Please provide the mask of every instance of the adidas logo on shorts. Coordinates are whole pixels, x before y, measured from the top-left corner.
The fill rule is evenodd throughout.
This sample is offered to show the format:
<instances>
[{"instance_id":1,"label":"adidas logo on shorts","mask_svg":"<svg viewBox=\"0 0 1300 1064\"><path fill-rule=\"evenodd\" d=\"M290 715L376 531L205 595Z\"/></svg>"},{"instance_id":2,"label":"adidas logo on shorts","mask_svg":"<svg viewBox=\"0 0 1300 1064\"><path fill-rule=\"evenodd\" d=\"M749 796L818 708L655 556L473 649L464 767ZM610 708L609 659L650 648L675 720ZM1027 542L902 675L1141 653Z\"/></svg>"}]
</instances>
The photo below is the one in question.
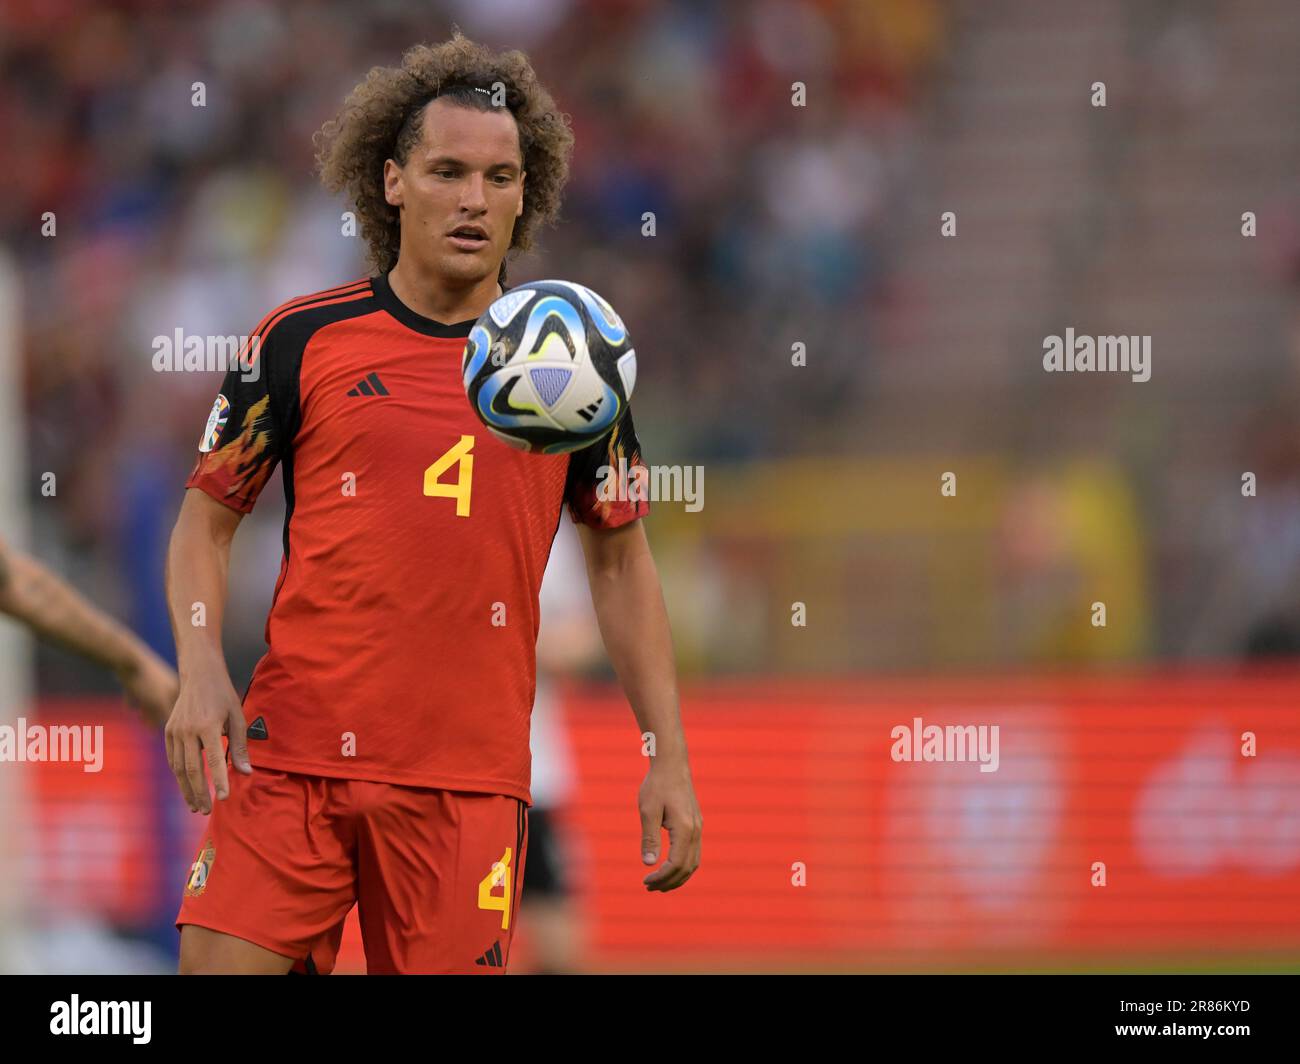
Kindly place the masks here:
<instances>
[{"instance_id":1,"label":"adidas logo on shorts","mask_svg":"<svg viewBox=\"0 0 1300 1064\"><path fill-rule=\"evenodd\" d=\"M499 967L503 966L501 950L499 940L479 958L475 962L477 966Z\"/></svg>"}]
</instances>

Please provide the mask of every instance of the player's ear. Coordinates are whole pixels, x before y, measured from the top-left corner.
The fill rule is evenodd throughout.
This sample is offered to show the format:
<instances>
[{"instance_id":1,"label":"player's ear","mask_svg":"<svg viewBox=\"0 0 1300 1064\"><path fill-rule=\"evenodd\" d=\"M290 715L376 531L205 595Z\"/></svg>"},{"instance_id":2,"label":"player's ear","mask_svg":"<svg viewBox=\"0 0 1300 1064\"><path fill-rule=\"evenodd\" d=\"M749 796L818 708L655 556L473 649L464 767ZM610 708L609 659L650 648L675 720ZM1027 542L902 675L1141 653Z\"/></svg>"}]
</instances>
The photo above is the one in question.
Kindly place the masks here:
<instances>
[{"instance_id":1,"label":"player's ear","mask_svg":"<svg viewBox=\"0 0 1300 1064\"><path fill-rule=\"evenodd\" d=\"M402 169L392 158L385 160L384 169L384 190L386 202L392 206L399 207L403 206L403 194Z\"/></svg>"},{"instance_id":2,"label":"player's ear","mask_svg":"<svg viewBox=\"0 0 1300 1064\"><path fill-rule=\"evenodd\" d=\"M516 217L521 216L524 208L524 184L526 177L526 171L522 171L520 175L520 195L518 207L516 213Z\"/></svg>"}]
</instances>

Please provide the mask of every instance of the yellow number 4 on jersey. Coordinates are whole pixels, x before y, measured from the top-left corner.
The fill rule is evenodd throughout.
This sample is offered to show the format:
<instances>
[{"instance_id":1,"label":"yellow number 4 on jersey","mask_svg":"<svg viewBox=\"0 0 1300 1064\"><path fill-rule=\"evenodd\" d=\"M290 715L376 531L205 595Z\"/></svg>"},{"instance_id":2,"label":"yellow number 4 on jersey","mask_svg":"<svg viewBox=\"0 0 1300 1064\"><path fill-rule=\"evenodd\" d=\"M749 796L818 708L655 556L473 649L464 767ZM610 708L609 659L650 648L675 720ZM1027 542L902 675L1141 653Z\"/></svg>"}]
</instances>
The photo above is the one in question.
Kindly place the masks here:
<instances>
[{"instance_id":1,"label":"yellow number 4 on jersey","mask_svg":"<svg viewBox=\"0 0 1300 1064\"><path fill-rule=\"evenodd\" d=\"M460 441L451 447L424 471L423 492L424 496L449 497L456 500L456 516L469 517L471 505L471 489L474 457L471 453L476 437L466 434L461 436ZM438 478L455 464L460 466L457 480L453 483L443 483Z\"/></svg>"}]
</instances>

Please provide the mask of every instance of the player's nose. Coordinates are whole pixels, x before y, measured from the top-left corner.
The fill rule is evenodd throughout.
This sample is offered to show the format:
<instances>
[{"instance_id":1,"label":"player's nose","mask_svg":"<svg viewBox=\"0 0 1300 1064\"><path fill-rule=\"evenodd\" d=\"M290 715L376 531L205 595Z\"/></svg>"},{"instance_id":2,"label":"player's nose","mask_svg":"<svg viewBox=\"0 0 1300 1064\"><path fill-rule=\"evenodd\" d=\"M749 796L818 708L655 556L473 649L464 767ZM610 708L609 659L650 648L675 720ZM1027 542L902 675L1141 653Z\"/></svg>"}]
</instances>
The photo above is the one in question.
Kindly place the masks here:
<instances>
[{"instance_id":1,"label":"player's nose","mask_svg":"<svg viewBox=\"0 0 1300 1064\"><path fill-rule=\"evenodd\" d=\"M487 203L485 195L485 182L482 173L471 173L462 185L459 207L463 210L470 212L484 212L487 208Z\"/></svg>"}]
</instances>

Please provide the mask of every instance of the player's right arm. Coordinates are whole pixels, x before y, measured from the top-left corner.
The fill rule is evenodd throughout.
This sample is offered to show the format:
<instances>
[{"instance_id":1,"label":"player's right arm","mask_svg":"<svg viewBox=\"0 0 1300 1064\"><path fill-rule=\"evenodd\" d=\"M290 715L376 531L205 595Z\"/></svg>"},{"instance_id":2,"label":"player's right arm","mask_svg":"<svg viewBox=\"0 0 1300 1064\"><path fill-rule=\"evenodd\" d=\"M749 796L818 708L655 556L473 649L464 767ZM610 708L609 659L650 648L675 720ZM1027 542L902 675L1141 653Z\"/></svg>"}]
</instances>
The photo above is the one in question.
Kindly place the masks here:
<instances>
[{"instance_id":1,"label":"player's right arm","mask_svg":"<svg viewBox=\"0 0 1300 1064\"><path fill-rule=\"evenodd\" d=\"M228 735L232 761L239 770L250 775L242 705L230 679L221 642L222 621L226 602L231 542L243 515L195 488L187 490L170 542L166 570L167 599L178 656L180 694L165 730L168 761L191 811L211 812L211 797L201 762L206 757L218 799L225 799L230 791L221 739Z\"/></svg>"},{"instance_id":2,"label":"player's right arm","mask_svg":"<svg viewBox=\"0 0 1300 1064\"><path fill-rule=\"evenodd\" d=\"M251 775L242 703L230 680L221 641L231 543L242 516L251 511L292 436L297 418L297 364L276 322L289 316L276 310L254 332L256 347L244 347L239 365L231 369L212 408L169 547L166 571L168 605L177 650L181 692L166 729L168 761L191 810L209 814L213 805L201 762L206 758L217 798L224 800L230 792L221 736L227 735L233 766Z\"/></svg>"}]
</instances>

